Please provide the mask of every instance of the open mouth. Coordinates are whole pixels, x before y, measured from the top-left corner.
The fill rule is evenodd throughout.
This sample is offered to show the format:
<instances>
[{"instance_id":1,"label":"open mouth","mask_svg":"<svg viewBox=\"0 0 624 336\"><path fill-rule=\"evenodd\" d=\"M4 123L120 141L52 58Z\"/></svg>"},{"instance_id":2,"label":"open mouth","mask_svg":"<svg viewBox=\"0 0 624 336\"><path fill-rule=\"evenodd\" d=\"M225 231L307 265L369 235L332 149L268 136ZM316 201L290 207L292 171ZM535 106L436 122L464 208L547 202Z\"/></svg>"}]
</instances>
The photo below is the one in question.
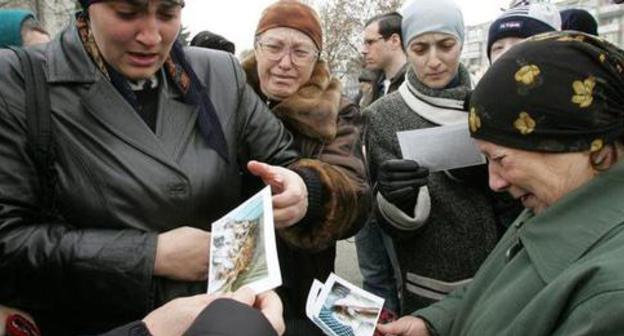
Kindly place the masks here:
<instances>
[{"instance_id":1,"label":"open mouth","mask_svg":"<svg viewBox=\"0 0 624 336\"><path fill-rule=\"evenodd\" d=\"M133 65L146 67L151 66L158 60L158 54L154 53L143 53L129 52L128 54L131 62Z\"/></svg>"}]
</instances>

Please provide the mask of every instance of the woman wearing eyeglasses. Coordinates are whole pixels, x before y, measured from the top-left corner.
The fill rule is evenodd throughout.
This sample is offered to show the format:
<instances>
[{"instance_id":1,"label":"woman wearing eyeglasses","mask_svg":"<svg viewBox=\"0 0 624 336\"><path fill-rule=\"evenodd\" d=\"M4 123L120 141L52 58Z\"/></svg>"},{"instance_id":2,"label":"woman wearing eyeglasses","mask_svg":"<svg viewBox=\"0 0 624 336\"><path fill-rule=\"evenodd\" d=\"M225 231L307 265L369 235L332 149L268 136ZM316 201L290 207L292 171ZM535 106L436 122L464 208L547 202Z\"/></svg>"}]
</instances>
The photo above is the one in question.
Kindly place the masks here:
<instances>
[{"instance_id":1,"label":"woman wearing eyeglasses","mask_svg":"<svg viewBox=\"0 0 624 336\"><path fill-rule=\"evenodd\" d=\"M291 0L281 0L265 9L257 26L255 52L243 62L248 82L294 135L295 143L303 158L318 159L307 163L320 174L310 177L321 181L322 190L307 190L311 194L308 212L317 212L318 216L310 221L279 231L278 248L284 284L278 291L284 303L287 334L314 334L314 330L299 329L311 325L305 316L305 303L309 289L314 278L324 280L334 268L335 242L352 235L358 230L368 209L368 188L362 157L357 106L342 97L340 82L331 75L326 64L319 56L322 49L322 30L317 13L307 5ZM319 196L313 201L314 192Z\"/></svg>"},{"instance_id":2,"label":"woman wearing eyeglasses","mask_svg":"<svg viewBox=\"0 0 624 336\"><path fill-rule=\"evenodd\" d=\"M80 0L83 9L72 24L51 43L25 49L44 73L36 93L49 93L49 111L51 138L46 145L55 145L53 166L40 164L30 133L28 107L33 98L25 99L26 84L36 82L25 75L17 56L10 50L0 49L0 240L0 302L32 314L44 335L93 335L143 316L174 298L207 292L211 224L243 201L251 190L241 172L253 173L272 186L275 226L306 231L308 219L319 215L308 211L309 196L307 184L330 174L327 169L315 171L307 160L299 165L291 134L246 84L238 61L230 54L199 48L183 48L176 40L180 30L183 0ZM348 193L350 189L324 199L327 203Z\"/></svg>"}]
</instances>

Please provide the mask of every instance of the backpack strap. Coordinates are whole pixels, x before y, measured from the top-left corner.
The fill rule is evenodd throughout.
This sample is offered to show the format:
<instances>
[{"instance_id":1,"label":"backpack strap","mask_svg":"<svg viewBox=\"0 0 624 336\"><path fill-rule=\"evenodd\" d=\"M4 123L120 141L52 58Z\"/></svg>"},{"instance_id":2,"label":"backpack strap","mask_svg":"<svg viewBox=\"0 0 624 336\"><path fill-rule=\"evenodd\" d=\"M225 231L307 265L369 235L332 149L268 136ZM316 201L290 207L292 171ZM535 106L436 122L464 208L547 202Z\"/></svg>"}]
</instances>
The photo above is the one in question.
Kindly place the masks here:
<instances>
[{"instance_id":1,"label":"backpack strap","mask_svg":"<svg viewBox=\"0 0 624 336\"><path fill-rule=\"evenodd\" d=\"M39 196L44 216L53 214L55 207L55 192L56 176L54 166L55 160L55 148L51 123L51 109L47 81L43 67L43 62L23 48L10 47L17 55L21 64L24 78L25 98L26 116L28 129L27 134L30 147L30 151L38 173L39 185Z\"/></svg>"}]
</instances>

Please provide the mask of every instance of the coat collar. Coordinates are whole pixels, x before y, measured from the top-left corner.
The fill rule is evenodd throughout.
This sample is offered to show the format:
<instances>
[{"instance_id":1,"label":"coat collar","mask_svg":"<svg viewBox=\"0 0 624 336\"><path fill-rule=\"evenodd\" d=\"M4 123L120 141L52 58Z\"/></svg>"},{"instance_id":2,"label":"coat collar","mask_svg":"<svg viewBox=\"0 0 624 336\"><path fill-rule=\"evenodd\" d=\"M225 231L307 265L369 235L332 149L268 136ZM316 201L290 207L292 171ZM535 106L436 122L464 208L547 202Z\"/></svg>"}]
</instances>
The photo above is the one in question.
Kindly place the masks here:
<instances>
[{"instance_id":1,"label":"coat collar","mask_svg":"<svg viewBox=\"0 0 624 336\"><path fill-rule=\"evenodd\" d=\"M585 185L567 195L558 202L539 215L529 219L521 230L520 238L539 274L546 282L550 282L567 268L579 259L601 239L616 227L624 223L624 207L621 202L624 198L624 162L620 162L609 170L600 174Z\"/></svg>"},{"instance_id":2,"label":"coat collar","mask_svg":"<svg viewBox=\"0 0 624 336\"><path fill-rule=\"evenodd\" d=\"M85 83L93 83L98 79L97 69L84 48L75 25L72 21L67 29L60 33L48 46L46 50L46 55L48 71L48 83L70 82Z\"/></svg>"},{"instance_id":3,"label":"coat collar","mask_svg":"<svg viewBox=\"0 0 624 336\"><path fill-rule=\"evenodd\" d=\"M332 78L325 61L319 61L316 66L309 81L302 86L295 94L272 107L272 111L292 130L299 132L309 137L323 141L330 141L335 138L337 131L337 120L341 102L341 84L336 78ZM257 70L257 62L253 54L241 63L247 75L247 81L257 94L266 99L260 89L260 83Z\"/></svg>"}]
</instances>

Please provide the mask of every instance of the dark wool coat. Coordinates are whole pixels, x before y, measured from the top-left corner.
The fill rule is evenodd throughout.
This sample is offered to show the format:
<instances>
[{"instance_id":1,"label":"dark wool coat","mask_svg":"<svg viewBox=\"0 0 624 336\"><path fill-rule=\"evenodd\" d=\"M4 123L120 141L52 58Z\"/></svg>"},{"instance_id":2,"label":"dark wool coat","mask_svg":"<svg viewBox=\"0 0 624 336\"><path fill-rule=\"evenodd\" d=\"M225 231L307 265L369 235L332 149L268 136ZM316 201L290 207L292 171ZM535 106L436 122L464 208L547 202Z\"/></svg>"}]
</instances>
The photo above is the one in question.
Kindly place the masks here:
<instances>
[{"instance_id":1,"label":"dark wool coat","mask_svg":"<svg viewBox=\"0 0 624 336\"><path fill-rule=\"evenodd\" d=\"M488 187L485 166L448 172L443 171L430 174L428 181L428 198L417 203L415 213L405 214L397 207L389 206L385 208L379 194L375 193L377 201L375 207L379 223L393 238L402 277L400 286L403 313L408 313L438 300L458 286L468 283L497 241L501 231L500 220L492 194ZM373 103L366 111L367 118L366 146L372 183L376 183L377 169L383 161L402 158L396 132L440 126L421 116L427 114L436 116L449 114L467 123L467 113L461 110L463 100L471 87L468 72L460 68L460 87L446 90L431 90L416 82L415 75L409 70L407 80L399 90ZM415 88L420 90L420 95L441 104L455 101L454 108L440 108L414 96L413 106L419 106L422 110L414 111L401 95ZM428 215L422 223L411 225L410 221L416 222L419 217L418 211L427 200L429 209ZM383 209L391 208L394 216L382 215ZM405 218L406 222L395 221L391 218ZM411 82L411 89L406 89Z\"/></svg>"},{"instance_id":2,"label":"dark wool coat","mask_svg":"<svg viewBox=\"0 0 624 336\"><path fill-rule=\"evenodd\" d=\"M342 97L340 82L331 76L325 63L320 61L316 66L309 81L305 84L292 96L272 106L273 113L280 118L294 135L295 145L302 157L315 160L301 160L296 166L315 167L320 175L323 189L322 198L322 211L317 221L306 226L299 226L279 231L279 255L285 285L278 291L285 302L285 315L287 319L296 318L305 319L305 301L314 278L324 281L334 267L335 241L354 235L362 225L369 208L369 189L362 156L359 110L355 104L349 102ZM243 62L248 82L262 98L255 57L252 55Z\"/></svg>"}]
</instances>

